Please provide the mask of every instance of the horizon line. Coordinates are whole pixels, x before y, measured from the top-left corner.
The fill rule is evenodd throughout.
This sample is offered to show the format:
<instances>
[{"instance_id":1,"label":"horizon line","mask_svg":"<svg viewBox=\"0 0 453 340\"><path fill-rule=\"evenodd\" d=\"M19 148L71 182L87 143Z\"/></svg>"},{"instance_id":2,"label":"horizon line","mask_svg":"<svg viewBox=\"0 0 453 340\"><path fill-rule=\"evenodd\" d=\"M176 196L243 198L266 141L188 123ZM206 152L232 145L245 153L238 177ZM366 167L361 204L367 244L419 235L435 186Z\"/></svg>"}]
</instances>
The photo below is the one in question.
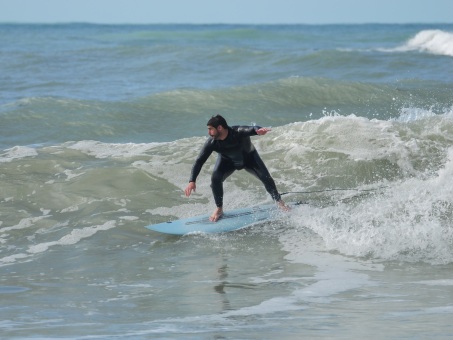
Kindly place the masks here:
<instances>
[{"instance_id":1,"label":"horizon line","mask_svg":"<svg viewBox=\"0 0 453 340\"><path fill-rule=\"evenodd\" d=\"M132 26L135 25L139 26L148 25L213 25L211 26L219 25L233 25L256 26L279 26L310 25L314 26L331 25L453 25L453 22L431 22L427 21L417 22L418 21L410 22L343 22L321 23L267 23L251 23L229 22L206 22L202 23L184 22L138 22L134 23L126 22L102 22L80 21L57 21L53 22L47 21L38 21L34 22L22 21L0 21L0 25L8 24L15 25L13 24L22 25L72 25L78 24L95 25L128 25Z\"/></svg>"}]
</instances>

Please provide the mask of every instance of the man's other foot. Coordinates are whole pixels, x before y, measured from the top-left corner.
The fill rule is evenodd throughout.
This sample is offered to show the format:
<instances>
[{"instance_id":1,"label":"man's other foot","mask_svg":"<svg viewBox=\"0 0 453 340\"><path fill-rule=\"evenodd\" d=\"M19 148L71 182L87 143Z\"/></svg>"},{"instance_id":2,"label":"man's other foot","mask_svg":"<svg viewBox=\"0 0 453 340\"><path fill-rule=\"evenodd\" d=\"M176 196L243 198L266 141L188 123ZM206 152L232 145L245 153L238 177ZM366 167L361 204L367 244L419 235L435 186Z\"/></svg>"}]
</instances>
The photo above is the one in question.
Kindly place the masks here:
<instances>
[{"instance_id":1,"label":"man's other foot","mask_svg":"<svg viewBox=\"0 0 453 340\"><path fill-rule=\"evenodd\" d=\"M212 214L209 219L213 222L217 222L223 215L223 209L221 208L216 208Z\"/></svg>"}]
</instances>

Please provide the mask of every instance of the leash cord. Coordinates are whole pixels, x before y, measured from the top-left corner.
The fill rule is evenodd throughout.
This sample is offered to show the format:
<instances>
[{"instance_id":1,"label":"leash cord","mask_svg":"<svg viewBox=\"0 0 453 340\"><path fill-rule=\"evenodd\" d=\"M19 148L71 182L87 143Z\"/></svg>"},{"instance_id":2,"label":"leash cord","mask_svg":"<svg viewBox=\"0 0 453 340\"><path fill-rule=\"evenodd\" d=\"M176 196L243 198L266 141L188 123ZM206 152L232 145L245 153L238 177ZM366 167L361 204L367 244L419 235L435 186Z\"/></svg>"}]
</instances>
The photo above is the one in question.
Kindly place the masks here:
<instances>
[{"instance_id":1,"label":"leash cord","mask_svg":"<svg viewBox=\"0 0 453 340\"><path fill-rule=\"evenodd\" d=\"M387 186L383 186L373 189L365 189L345 188L335 188L319 190L307 191L293 191L281 193L280 195L295 194L307 194L318 193L334 191L355 191L364 192L375 191L382 188L387 188Z\"/></svg>"}]
</instances>

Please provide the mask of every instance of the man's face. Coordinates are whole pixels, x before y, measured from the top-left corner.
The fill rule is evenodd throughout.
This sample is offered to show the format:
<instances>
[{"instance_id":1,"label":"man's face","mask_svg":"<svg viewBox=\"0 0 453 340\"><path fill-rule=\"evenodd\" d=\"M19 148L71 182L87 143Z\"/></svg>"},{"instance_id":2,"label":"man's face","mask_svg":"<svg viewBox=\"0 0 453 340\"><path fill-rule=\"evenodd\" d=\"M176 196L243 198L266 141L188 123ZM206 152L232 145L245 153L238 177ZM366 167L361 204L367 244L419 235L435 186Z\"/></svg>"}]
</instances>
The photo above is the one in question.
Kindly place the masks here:
<instances>
[{"instance_id":1,"label":"man's face","mask_svg":"<svg viewBox=\"0 0 453 340\"><path fill-rule=\"evenodd\" d=\"M217 128L216 128L212 126L208 126L208 133L213 139L217 139L218 138L220 134L219 130L220 126Z\"/></svg>"}]
</instances>

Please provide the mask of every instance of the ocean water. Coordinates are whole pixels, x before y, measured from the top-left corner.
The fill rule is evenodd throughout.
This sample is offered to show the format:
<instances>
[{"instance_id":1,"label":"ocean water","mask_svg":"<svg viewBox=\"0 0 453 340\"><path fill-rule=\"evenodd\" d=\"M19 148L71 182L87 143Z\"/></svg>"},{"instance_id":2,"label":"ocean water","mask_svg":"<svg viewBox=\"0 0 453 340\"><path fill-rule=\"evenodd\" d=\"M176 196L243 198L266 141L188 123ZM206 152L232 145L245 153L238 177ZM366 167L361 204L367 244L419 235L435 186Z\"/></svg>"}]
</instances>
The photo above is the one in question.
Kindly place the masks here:
<instances>
[{"instance_id":1,"label":"ocean water","mask_svg":"<svg viewBox=\"0 0 453 340\"><path fill-rule=\"evenodd\" d=\"M453 40L453 25L323 25L262 26L240 25L36 25L4 24L0 28L0 330L3 339L275 339L427 338L444 339L453 337ZM208 182L215 158L209 159L199 177L197 193L187 199L183 194L192 165L207 135L206 121L214 114L223 114L230 124L253 124L273 128L269 134L252 138L286 200L306 202L283 218L232 233L175 237L146 230L145 225L211 212L214 205ZM240 170L226 181L225 209L271 202L260 182Z\"/></svg>"}]
</instances>

